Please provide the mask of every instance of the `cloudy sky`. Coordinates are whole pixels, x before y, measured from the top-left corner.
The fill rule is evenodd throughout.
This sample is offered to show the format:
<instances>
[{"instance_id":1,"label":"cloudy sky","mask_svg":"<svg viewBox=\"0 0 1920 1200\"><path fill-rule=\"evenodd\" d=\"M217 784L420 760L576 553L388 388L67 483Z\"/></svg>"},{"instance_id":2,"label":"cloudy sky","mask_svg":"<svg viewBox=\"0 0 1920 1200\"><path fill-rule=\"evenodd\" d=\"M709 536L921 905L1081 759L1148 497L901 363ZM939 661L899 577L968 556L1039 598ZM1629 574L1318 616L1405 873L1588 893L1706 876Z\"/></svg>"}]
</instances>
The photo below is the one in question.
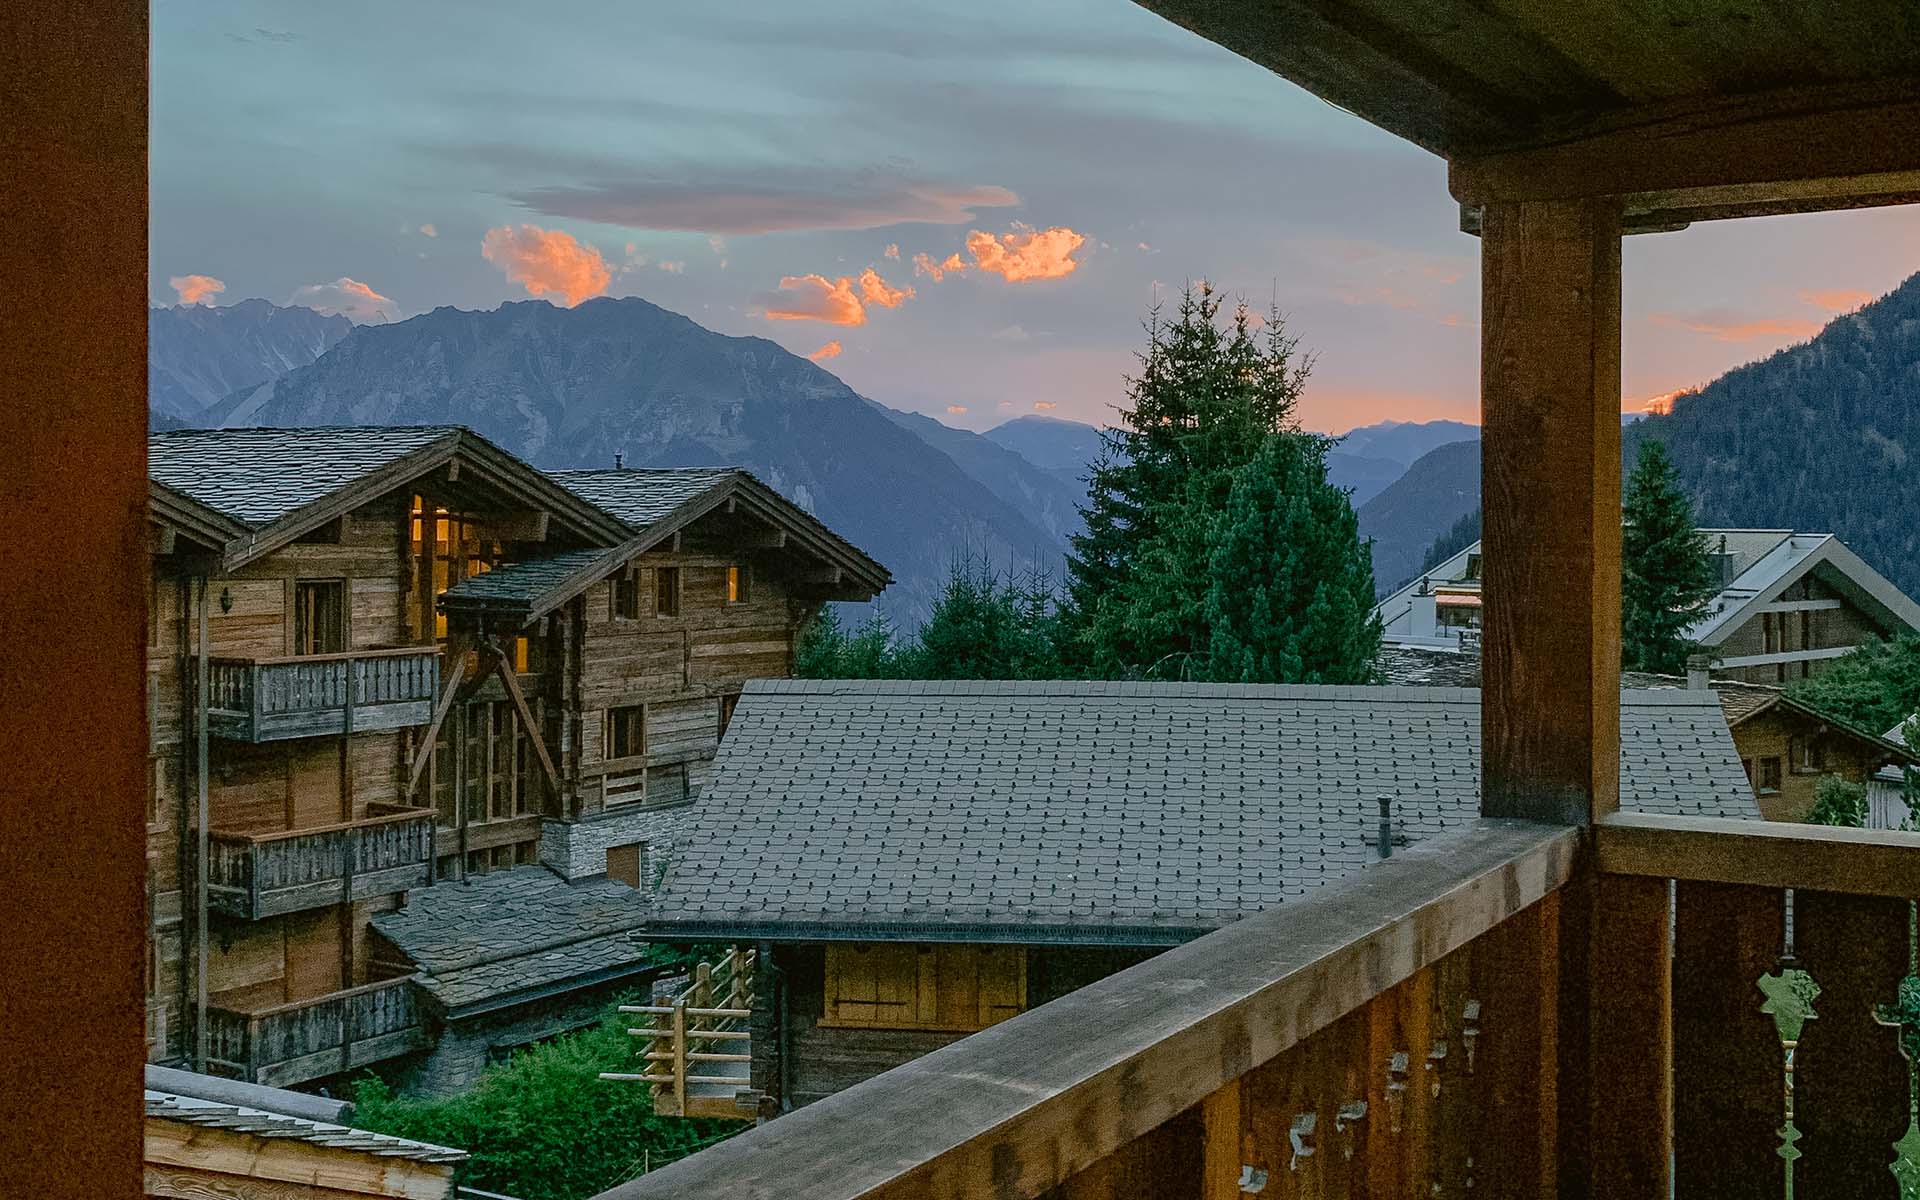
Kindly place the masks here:
<instances>
[{"instance_id":1,"label":"cloudy sky","mask_svg":"<svg viewBox=\"0 0 1920 1200\"><path fill-rule=\"evenodd\" d=\"M1276 302L1318 363L1303 414L1308 425L1334 431L1382 419L1477 418L1477 241L1458 232L1441 162L1123 0L979 0L967 5L878 0L566 3L154 0L151 299L221 304L256 295L377 320L540 295L563 305L601 294L641 296L725 333L761 336L818 359L867 396L977 429L1032 412L1099 422L1116 402L1149 305L1200 278L1263 309ZM1625 409L1796 341L1920 268L1920 211L1905 209L1715 224L1626 242Z\"/></svg>"}]
</instances>

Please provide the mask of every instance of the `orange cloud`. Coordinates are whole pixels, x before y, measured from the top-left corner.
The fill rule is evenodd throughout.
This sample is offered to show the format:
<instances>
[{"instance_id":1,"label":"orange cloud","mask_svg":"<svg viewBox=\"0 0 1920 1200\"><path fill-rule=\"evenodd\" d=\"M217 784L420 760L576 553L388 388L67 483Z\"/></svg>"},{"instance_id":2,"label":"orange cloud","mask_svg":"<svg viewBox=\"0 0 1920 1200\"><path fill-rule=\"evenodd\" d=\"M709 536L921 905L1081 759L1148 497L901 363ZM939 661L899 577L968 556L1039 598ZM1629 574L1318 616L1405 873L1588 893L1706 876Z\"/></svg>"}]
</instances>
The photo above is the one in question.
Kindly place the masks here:
<instances>
[{"instance_id":1,"label":"orange cloud","mask_svg":"<svg viewBox=\"0 0 1920 1200\"><path fill-rule=\"evenodd\" d=\"M1055 227L1040 231L1015 222L1011 232L997 236L980 230L970 231L965 242L977 269L1000 276L1009 283L1060 278L1071 274L1080 263L1071 256L1086 242L1086 236L1066 227Z\"/></svg>"},{"instance_id":2,"label":"orange cloud","mask_svg":"<svg viewBox=\"0 0 1920 1200\"><path fill-rule=\"evenodd\" d=\"M867 302L889 308L897 308L904 300L914 296L914 290L910 287L902 289L891 286L870 266L863 270L858 280L863 298Z\"/></svg>"},{"instance_id":3,"label":"orange cloud","mask_svg":"<svg viewBox=\"0 0 1920 1200\"><path fill-rule=\"evenodd\" d=\"M913 259L916 275L927 275L937 282L944 278L945 274L963 272L967 269L967 265L958 253L952 254L945 260L937 263L927 254L923 252L915 255Z\"/></svg>"},{"instance_id":4,"label":"orange cloud","mask_svg":"<svg viewBox=\"0 0 1920 1200\"><path fill-rule=\"evenodd\" d=\"M1637 410L1648 415L1663 415L1671 412L1677 398L1686 393L1688 389L1678 389L1652 396L1637 404ZM1624 401L1622 407L1623 411L1633 411L1635 407L1631 401Z\"/></svg>"},{"instance_id":5,"label":"orange cloud","mask_svg":"<svg viewBox=\"0 0 1920 1200\"><path fill-rule=\"evenodd\" d=\"M188 305L201 303L206 298L223 292L227 289L223 281L207 275L191 274L182 276L174 276L169 279L169 286L176 290L179 303Z\"/></svg>"},{"instance_id":6,"label":"orange cloud","mask_svg":"<svg viewBox=\"0 0 1920 1200\"><path fill-rule=\"evenodd\" d=\"M1850 289L1812 290L1799 293L1799 299L1812 306L1836 313L1852 312L1874 299L1873 294L1867 291Z\"/></svg>"},{"instance_id":7,"label":"orange cloud","mask_svg":"<svg viewBox=\"0 0 1920 1200\"><path fill-rule=\"evenodd\" d=\"M947 413L957 415L966 413L970 410L966 406L954 405L949 405L945 407Z\"/></svg>"},{"instance_id":8,"label":"orange cloud","mask_svg":"<svg viewBox=\"0 0 1920 1200\"><path fill-rule=\"evenodd\" d=\"M344 276L331 282L306 285L296 289L288 301L289 305L306 307L324 314L345 316L358 323L371 323L392 321L399 319L399 310L395 302L363 283Z\"/></svg>"},{"instance_id":9,"label":"orange cloud","mask_svg":"<svg viewBox=\"0 0 1920 1200\"><path fill-rule=\"evenodd\" d=\"M1058 408L1057 402L1041 401L1034 401L1033 408L1037 411L1048 411Z\"/></svg>"},{"instance_id":10,"label":"orange cloud","mask_svg":"<svg viewBox=\"0 0 1920 1200\"><path fill-rule=\"evenodd\" d=\"M505 226L489 229L483 238L482 255L533 296L558 295L570 307L604 293L611 279L611 271L597 248L580 242L563 231L542 229L529 223L517 227Z\"/></svg>"},{"instance_id":11,"label":"orange cloud","mask_svg":"<svg viewBox=\"0 0 1920 1200\"><path fill-rule=\"evenodd\" d=\"M843 348L840 342L836 340L830 340L807 356L811 361L818 362L837 357L842 353Z\"/></svg>"},{"instance_id":12,"label":"orange cloud","mask_svg":"<svg viewBox=\"0 0 1920 1200\"><path fill-rule=\"evenodd\" d=\"M883 254L886 258L898 261L900 258L900 250L897 243L889 243L884 250Z\"/></svg>"},{"instance_id":13,"label":"orange cloud","mask_svg":"<svg viewBox=\"0 0 1920 1200\"><path fill-rule=\"evenodd\" d=\"M830 281L817 273L801 276L784 276L777 291L756 297L764 316L771 320L811 320L849 327L863 325L867 317L860 297L855 293L853 280L846 276Z\"/></svg>"},{"instance_id":14,"label":"orange cloud","mask_svg":"<svg viewBox=\"0 0 1920 1200\"><path fill-rule=\"evenodd\" d=\"M1708 335L1722 342L1739 342L1763 339L1806 339L1818 333L1822 327L1821 323L1803 318L1789 317L1754 317L1717 309L1687 314L1657 312L1650 314L1649 319L1653 324Z\"/></svg>"},{"instance_id":15,"label":"orange cloud","mask_svg":"<svg viewBox=\"0 0 1920 1200\"><path fill-rule=\"evenodd\" d=\"M422 223L419 227L419 232L423 235L429 238L437 238L437 229L434 223Z\"/></svg>"}]
</instances>

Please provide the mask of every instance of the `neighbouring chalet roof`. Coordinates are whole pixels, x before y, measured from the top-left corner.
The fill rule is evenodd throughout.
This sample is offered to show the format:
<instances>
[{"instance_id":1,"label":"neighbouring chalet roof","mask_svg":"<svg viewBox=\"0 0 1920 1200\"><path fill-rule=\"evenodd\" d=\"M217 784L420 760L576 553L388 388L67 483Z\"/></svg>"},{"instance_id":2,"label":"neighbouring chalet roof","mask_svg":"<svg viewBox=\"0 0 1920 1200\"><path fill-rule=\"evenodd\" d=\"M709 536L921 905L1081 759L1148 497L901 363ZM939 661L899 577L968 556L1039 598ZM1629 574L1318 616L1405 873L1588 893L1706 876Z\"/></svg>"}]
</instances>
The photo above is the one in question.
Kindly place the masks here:
<instances>
[{"instance_id":1,"label":"neighbouring chalet roof","mask_svg":"<svg viewBox=\"0 0 1920 1200\"><path fill-rule=\"evenodd\" d=\"M1385 684L1403 686L1479 687L1481 683L1481 656L1477 650L1403 645L1383 643L1375 657L1375 667Z\"/></svg>"},{"instance_id":2,"label":"neighbouring chalet roof","mask_svg":"<svg viewBox=\"0 0 1920 1200\"><path fill-rule=\"evenodd\" d=\"M1770 711L1780 710L1817 723L1876 748L1887 755L1889 761L1905 761L1920 765L1920 755L1912 754L1899 737L1875 735L1867 729L1835 717L1796 699L1780 687L1713 677L1709 685L1718 698L1727 724L1731 728ZM1622 673L1622 687L1659 690L1685 689L1688 682L1682 677L1652 673L1627 671Z\"/></svg>"},{"instance_id":3,"label":"neighbouring chalet roof","mask_svg":"<svg viewBox=\"0 0 1920 1200\"><path fill-rule=\"evenodd\" d=\"M155 432L149 439L149 479L244 528L224 549L230 568L276 548L366 502L457 459L507 497L548 512L583 538L612 544L629 533L624 524L474 432L459 426L366 427L249 428Z\"/></svg>"},{"instance_id":4,"label":"neighbouring chalet roof","mask_svg":"<svg viewBox=\"0 0 1920 1200\"><path fill-rule=\"evenodd\" d=\"M561 483L637 529L649 526L672 514L675 509L743 470L732 467L702 467L698 468L628 468L556 471L549 473Z\"/></svg>"},{"instance_id":5,"label":"neighbouring chalet roof","mask_svg":"<svg viewBox=\"0 0 1920 1200\"><path fill-rule=\"evenodd\" d=\"M1708 614L1686 631L1687 639L1708 648L1720 645L1789 587L1813 571L1887 630L1920 629L1920 606L1830 534L1800 533L1789 530L1702 529L1711 553L1720 554L1724 544L1726 584L1709 605ZM1388 626L1405 615L1424 582L1433 591L1462 580L1470 556L1481 555L1481 543L1476 541L1382 599L1374 610Z\"/></svg>"},{"instance_id":6,"label":"neighbouring chalet roof","mask_svg":"<svg viewBox=\"0 0 1920 1200\"><path fill-rule=\"evenodd\" d=\"M889 571L801 508L743 469L728 467L559 471L550 473L554 480L626 523L632 534L615 545L590 553L571 553L510 565L457 584L442 595L439 604L450 613L497 614L511 621L530 621L557 607L642 552L661 543L696 520L725 505L747 511L788 536L788 548L811 554L839 573L842 582L828 585L832 599L868 599L892 581Z\"/></svg>"},{"instance_id":7,"label":"neighbouring chalet roof","mask_svg":"<svg viewBox=\"0 0 1920 1200\"><path fill-rule=\"evenodd\" d=\"M312 1113L319 1098L299 1093L148 1066L144 1098L145 1116L275 1140L289 1139L335 1149L350 1150L374 1156L434 1164L457 1165L469 1157L466 1151L364 1130L302 1114Z\"/></svg>"},{"instance_id":8,"label":"neighbouring chalet roof","mask_svg":"<svg viewBox=\"0 0 1920 1200\"><path fill-rule=\"evenodd\" d=\"M1710 605L1708 614L1686 631L1686 639L1707 647L1718 646L1786 588L1813 572L1889 631L1904 629L1920 631L1920 606L1830 534L1809 534L1774 531L1701 530L1716 549L1720 536L1728 536L1728 551L1737 572ZM1759 544L1762 536L1774 537L1773 544L1762 549Z\"/></svg>"},{"instance_id":9,"label":"neighbouring chalet roof","mask_svg":"<svg viewBox=\"0 0 1920 1200\"><path fill-rule=\"evenodd\" d=\"M640 892L607 878L572 884L542 866L528 865L408 892L407 907L373 917L374 927L418 967L420 986L454 1019L632 975L651 966L646 939L639 933L648 913Z\"/></svg>"},{"instance_id":10,"label":"neighbouring chalet roof","mask_svg":"<svg viewBox=\"0 0 1920 1200\"><path fill-rule=\"evenodd\" d=\"M1363 868L1373 860L1380 794L1393 796L1395 824L1416 841L1478 818L1480 694L1474 689L1103 683L755 681L748 684L696 810L698 817L654 902L656 933L676 938L953 940L1157 945L1179 942ZM1673 814L1758 817L1749 786L1716 702L1703 694L1667 691L1623 694L1621 793L1624 807Z\"/></svg>"},{"instance_id":11,"label":"neighbouring chalet roof","mask_svg":"<svg viewBox=\"0 0 1920 1200\"><path fill-rule=\"evenodd\" d=\"M149 522L163 529L170 529L209 550L218 551L231 541L246 534L249 528L240 521L155 479L149 479Z\"/></svg>"}]
</instances>

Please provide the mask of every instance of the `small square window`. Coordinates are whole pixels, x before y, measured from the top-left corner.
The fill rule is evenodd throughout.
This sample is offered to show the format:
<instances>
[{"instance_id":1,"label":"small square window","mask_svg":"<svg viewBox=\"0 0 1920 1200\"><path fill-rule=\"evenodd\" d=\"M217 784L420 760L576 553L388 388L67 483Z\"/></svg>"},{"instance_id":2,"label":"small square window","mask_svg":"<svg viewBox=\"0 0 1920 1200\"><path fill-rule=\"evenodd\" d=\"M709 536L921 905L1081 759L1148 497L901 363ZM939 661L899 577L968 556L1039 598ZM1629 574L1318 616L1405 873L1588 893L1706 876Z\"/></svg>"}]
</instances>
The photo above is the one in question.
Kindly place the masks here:
<instances>
[{"instance_id":1,"label":"small square window","mask_svg":"<svg viewBox=\"0 0 1920 1200\"><path fill-rule=\"evenodd\" d=\"M296 583L293 653L299 655L334 654L345 650L346 632L345 582L341 580L301 580Z\"/></svg>"},{"instance_id":2,"label":"small square window","mask_svg":"<svg viewBox=\"0 0 1920 1200\"><path fill-rule=\"evenodd\" d=\"M751 584L750 569L743 565L732 565L727 568L726 581L726 597L729 604L749 601Z\"/></svg>"},{"instance_id":3,"label":"small square window","mask_svg":"<svg viewBox=\"0 0 1920 1200\"><path fill-rule=\"evenodd\" d=\"M637 619L639 615L639 601L640 593L639 582L635 572L629 569L614 577L613 581L612 604L614 619Z\"/></svg>"},{"instance_id":4,"label":"small square window","mask_svg":"<svg viewBox=\"0 0 1920 1200\"><path fill-rule=\"evenodd\" d=\"M613 760L645 754L645 705L633 705L610 709L608 713L608 724L606 757Z\"/></svg>"},{"instance_id":5,"label":"small square window","mask_svg":"<svg viewBox=\"0 0 1920 1200\"><path fill-rule=\"evenodd\" d=\"M723 738L732 719L740 698L740 693L730 693L718 696L718 733Z\"/></svg>"},{"instance_id":6,"label":"small square window","mask_svg":"<svg viewBox=\"0 0 1920 1200\"><path fill-rule=\"evenodd\" d=\"M680 607L680 570L676 567L661 567L655 569L655 605L656 615L662 617L675 617L679 615Z\"/></svg>"},{"instance_id":7,"label":"small square window","mask_svg":"<svg viewBox=\"0 0 1920 1200\"><path fill-rule=\"evenodd\" d=\"M1782 766L1780 757L1775 756L1759 759L1759 781L1758 790L1762 793L1776 793L1781 790Z\"/></svg>"}]
</instances>

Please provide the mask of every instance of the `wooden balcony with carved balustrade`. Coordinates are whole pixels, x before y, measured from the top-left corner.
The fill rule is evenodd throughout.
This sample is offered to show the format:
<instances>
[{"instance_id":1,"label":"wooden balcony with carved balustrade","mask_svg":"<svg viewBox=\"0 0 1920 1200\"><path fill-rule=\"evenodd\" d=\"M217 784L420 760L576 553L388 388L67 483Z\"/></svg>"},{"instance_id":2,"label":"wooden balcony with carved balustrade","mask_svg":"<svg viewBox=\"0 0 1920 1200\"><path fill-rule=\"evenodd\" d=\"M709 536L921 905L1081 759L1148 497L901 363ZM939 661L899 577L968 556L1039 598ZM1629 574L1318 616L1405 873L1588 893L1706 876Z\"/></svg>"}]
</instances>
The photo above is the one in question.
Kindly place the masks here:
<instances>
[{"instance_id":1,"label":"wooden balcony with carved balustrade","mask_svg":"<svg viewBox=\"0 0 1920 1200\"><path fill-rule=\"evenodd\" d=\"M346 1072L428 1046L429 1040L410 977L382 980L304 1000L284 1003L256 1003L244 992L215 995L208 1011L208 1069L214 1073L274 1087L285 1087Z\"/></svg>"},{"instance_id":2,"label":"wooden balcony with carved balustrade","mask_svg":"<svg viewBox=\"0 0 1920 1200\"><path fill-rule=\"evenodd\" d=\"M433 882L436 813L431 809L374 804L363 819L321 827L260 833L211 830L208 839L208 900L212 910L248 921L313 908L389 895Z\"/></svg>"},{"instance_id":3,"label":"wooden balcony with carved balustrade","mask_svg":"<svg viewBox=\"0 0 1920 1200\"><path fill-rule=\"evenodd\" d=\"M1920 1185L1920 1127L1910 1050L1920 1029L1913 897L1920 896L1920 834L1612 813L1586 828L1489 819L1159 956L608 1193L609 1200L706 1194L802 1200L938 1196L1097 1198L1195 1197L1207 1200L1431 1196L1903 1197Z\"/></svg>"},{"instance_id":4,"label":"wooden balcony with carved balustrade","mask_svg":"<svg viewBox=\"0 0 1920 1200\"><path fill-rule=\"evenodd\" d=\"M229 740L256 743L423 725L431 721L441 662L436 647L404 647L339 653L265 658L211 658L208 670L208 733Z\"/></svg>"}]
</instances>

